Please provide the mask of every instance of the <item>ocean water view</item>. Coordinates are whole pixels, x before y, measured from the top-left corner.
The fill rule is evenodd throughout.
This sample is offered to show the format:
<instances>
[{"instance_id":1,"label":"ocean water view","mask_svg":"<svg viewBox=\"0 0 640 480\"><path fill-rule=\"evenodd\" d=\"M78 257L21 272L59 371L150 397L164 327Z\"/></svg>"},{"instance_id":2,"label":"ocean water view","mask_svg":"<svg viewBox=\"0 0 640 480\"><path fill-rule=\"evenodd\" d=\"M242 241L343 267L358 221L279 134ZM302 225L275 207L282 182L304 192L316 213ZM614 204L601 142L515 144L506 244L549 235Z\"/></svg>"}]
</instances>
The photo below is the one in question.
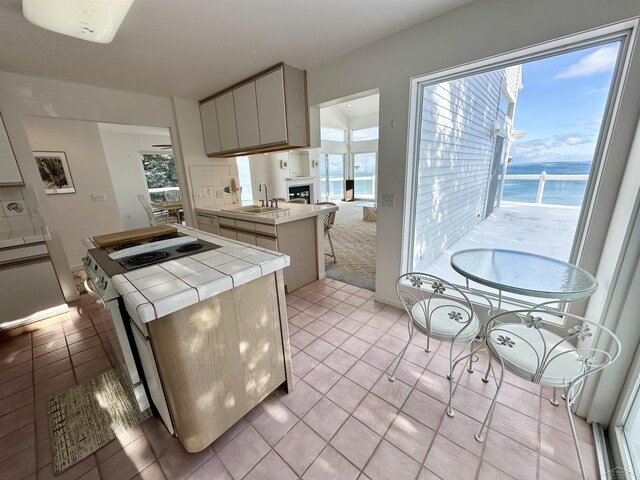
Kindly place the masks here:
<instances>
[{"instance_id":1,"label":"ocean water view","mask_svg":"<svg viewBox=\"0 0 640 480\"><path fill-rule=\"evenodd\" d=\"M543 171L550 175L589 175L592 161L568 162L542 162L509 164L507 171L507 178L504 185L502 200L532 203L536 202L539 178L528 180L510 180L509 175L540 175ZM587 182L586 180L546 180L541 203L548 204L578 206L582 204Z\"/></svg>"}]
</instances>

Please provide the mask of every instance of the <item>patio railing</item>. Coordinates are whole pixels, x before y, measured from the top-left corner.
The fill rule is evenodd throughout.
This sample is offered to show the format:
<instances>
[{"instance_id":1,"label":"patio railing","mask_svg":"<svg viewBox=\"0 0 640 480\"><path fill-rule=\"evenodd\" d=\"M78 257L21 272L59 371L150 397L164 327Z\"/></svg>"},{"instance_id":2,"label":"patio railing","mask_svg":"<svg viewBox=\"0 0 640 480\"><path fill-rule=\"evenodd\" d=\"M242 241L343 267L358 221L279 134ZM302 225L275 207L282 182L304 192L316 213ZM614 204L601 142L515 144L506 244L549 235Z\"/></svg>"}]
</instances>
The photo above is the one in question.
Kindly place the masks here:
<instances>
[{"instance_id":1,"label":"patio railing","mask_svg":"<svg viewBox=\"0 0 640 480\"><path fill-rule=\"evenodd\" d=\"M504 186L509 180L519 181L536 181L538 182L535 200L533 203L542 204L545 187L546 182L551 181L574 182L585 182L589 179L589 174L548 174L544 171L539 174L521 174L505 175L500 190L500 200L503 199Z\"/></svg>"}]
</instances>

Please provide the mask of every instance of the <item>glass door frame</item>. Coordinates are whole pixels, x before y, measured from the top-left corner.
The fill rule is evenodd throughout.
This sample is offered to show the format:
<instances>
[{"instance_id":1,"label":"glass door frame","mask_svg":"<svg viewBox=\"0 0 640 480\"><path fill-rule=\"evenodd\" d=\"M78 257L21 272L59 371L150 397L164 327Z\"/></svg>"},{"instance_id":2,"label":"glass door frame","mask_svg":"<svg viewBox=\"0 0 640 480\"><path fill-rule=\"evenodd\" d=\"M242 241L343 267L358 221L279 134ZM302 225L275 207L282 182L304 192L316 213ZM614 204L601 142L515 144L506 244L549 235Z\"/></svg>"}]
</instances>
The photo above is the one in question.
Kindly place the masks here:
<instances>
[{"instance_id":1,"label":"glass door frame","mask_svg":"<svg viewBox=\"0 0 640 480\"><path fill-rule=\"evenodd\" d=\"M622 91L621 84L628 70L630 59L630 47L633 43L636 22L622 22L615 25L530 47L509 53L411 79L410 88L407 164L404 204L405 205L402 238L402 253L401 264L403 271L412 271L413 246L416 213L417 177L416 171L419 166L420 117L423 103L422 90L424 85L432 85L494 70L614 42L620 41L617 60L610 86L610 93L603 115L600 133L594 153L591 177L588 182L569 261L578 266L585 254L584 249L588 232L587 228L592 215L601 180L607 150L613 131L613 120L621 102Z\"/></svg>"},{"instance_id":2,"label":"glass door frame","mask_svg":"<svg viewBox=\"0 0 640 480\"><path fill-rule=\"evenodd\" d=\"M365 151L359 151L351 153L351 158L352 178L354 181L354 188L357 200L364 200L376 202L377 200L377 186L378 174L377 176L378 168L378 150L367 150ZM375 157L375 171L373 175L373 198L361 197L358 195L357 188L355 188L355 181L357 180L356 173L356 155L360 155L363 154L373 154Z\"/></svg>"},{"instance_id":3,"label":"glass door frame","mask_svg":"<svg viewBox=\"0 0 640 480\"><path fill-rule=\"evenodd\" d=\"M340 156L342 157L342 177L340 199L344 198L345 192L345 171L346 153L341 153L321 152L319 153L319 167L320 201L332 201L331 196L330 178L329 171L330 170L329 157L333 155ZM326 183L326 189L322 190L322 183L323 179ZM325 171L322 171L321 165L322 167L323 158L325 163Z\"/></svg>"}]
</instances>

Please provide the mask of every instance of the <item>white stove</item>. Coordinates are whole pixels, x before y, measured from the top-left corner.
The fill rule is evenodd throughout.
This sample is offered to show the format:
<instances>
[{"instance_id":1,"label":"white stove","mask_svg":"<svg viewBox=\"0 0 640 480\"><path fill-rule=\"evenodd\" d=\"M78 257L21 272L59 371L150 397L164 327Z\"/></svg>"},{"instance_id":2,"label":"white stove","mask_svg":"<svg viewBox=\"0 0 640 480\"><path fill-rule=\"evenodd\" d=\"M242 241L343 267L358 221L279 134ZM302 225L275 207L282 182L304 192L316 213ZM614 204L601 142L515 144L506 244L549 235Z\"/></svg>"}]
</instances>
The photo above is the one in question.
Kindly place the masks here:
<instances>
[{"instance_id":1,"label":"white stove","mask_svg":"<svg viewBox=\"0 0 640 480\"><path fill-rule=\"evenodd\" d=\"M117 337L117 342L112 342L112 348L121 365L122 369L130 383L142 412L150 407L149 395L154 400L154 404L162 417L169 431L173 431L169 417L162 412L168 412L164 397L149 390L143 371L149 375L141 359L134 330L138 328L135 323L130 321L119 292L115 288L112 279L116 274L124 274L131 270L221 247L182 233L175 233L146 239L138 242L121 244L103 248L90 248L83 260L84 269L87 275L84 285L90 295L103 301L111 313Z\"/></svg>"}]
</instances>

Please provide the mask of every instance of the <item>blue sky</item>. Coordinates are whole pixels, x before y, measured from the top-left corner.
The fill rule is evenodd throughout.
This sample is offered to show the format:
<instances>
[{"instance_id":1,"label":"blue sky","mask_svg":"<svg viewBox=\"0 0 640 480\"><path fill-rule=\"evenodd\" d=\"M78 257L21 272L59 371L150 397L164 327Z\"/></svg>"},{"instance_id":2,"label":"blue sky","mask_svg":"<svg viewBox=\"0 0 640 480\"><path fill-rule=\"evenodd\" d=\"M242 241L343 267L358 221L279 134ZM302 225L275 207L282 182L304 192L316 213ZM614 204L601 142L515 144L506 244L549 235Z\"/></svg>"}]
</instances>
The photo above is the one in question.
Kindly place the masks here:
<instances>
[{"instance_id":1,"label":"blue sky","mask_svg":"<svg viewBox=\"0 0 640 480\"><path fill-rule=\"evenodd\" d=\"M531 62L523 65L523 86L517 97L514 127L527 133L523 138L515 140L510 151L514 163L577 161L590 161L594 151L618 49L618 42Z\"/></svg>"}]
</instances>

